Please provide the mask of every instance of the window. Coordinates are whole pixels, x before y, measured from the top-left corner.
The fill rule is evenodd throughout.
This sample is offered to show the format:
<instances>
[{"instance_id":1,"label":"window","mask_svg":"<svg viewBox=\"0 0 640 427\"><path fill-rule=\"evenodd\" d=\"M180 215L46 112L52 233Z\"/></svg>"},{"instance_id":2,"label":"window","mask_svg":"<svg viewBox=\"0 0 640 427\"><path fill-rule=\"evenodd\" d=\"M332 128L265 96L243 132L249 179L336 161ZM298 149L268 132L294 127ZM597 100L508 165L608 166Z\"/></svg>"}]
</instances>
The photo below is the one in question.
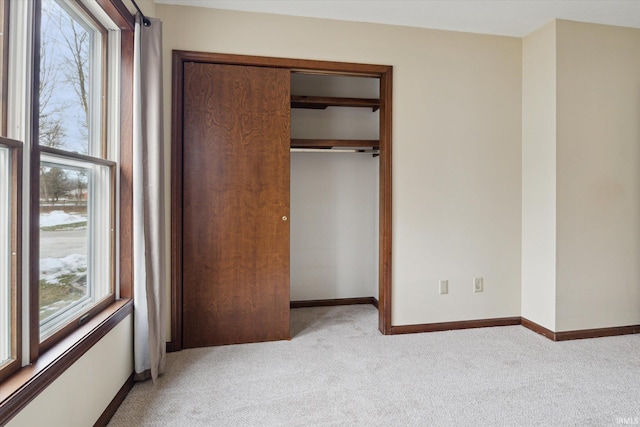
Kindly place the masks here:
<instances>
[{"instance_id":1,"label":"window","mask_svg":"<svg viewBox=\"0 0 640 427\"><path fill-rule=\"evenodd\" d=\"M0 379L4 378L20 367L20 329L18 325L20 314L20 295L19 288L20 277L19 230L21 193L20 188L21 177L22 147L21 143L0 137ZM7 39L5 32L8 21L9 1L0 0L0 75L2 79L0 86L0 99L4 99L7 85L7 71L6 67ZM0 128L2 136L6 134L6 109L4 103L0 103Z\"/></svg>"},{"instance_id":2,"label":"window","mask_svg":"<svg viewBox=\"0 0 640 427\"><path fill-rule=\"evenodd\" d=\"M40 174L40 223L39 302L40 337L43 341L71 318L105 298L113 295L112 276L111 232L112 228L112 178L115 170L112 164L100 164L90 161L42 154Z\"/></svg>"},{"instance_id":3,"label":"window","mask_svg":"<svg viewBox=\"0 0 640 427\"><path fill-rule=\"evenodd\" d=\"M20 198L21 144L4 138L0 138L0 379L19 368L20 360L20 343L17 326L20 309L20 304L18 288L19 278L19 240L18 229Z\"/></svg>"},{"instance_id":4,"label":"window","mask_svg":"<svg viewBox=\"0 0 640 427\"><path fill-rule=\"evenodd\" d=\"M71 0L41 0L40 52L40 69L38 90L39 104L37 117L40 160L36 177L32 170L32 179L39 180L39 225L38 314L41 342L55 341L56 334L68 325L81 323L97 310L114 300L114 243L113 239L115 207L114 185L117 163L109 158L114 142L106 133L107 96L109 89L106 83L109 71L107 60L110 45L107 31L80 5Z\"/></svg>"},{"instance_id":5,"label":"window","mask_svg":"<svg viewBox=\"0 0 640 427\"><path fill-rule=\"evenodd\" d=\"M21 147L7 142L0 146L0 296L0 376L9 371L4 365L15 361L20 364L18 339L28 330L30 361L116 299L116 223L118 190L116 184L120 136L118 105L120 100L121 30L95 0L38 0L31 2L9 2L0 0L0 71L2 75L0 122L1 135L23 140L25 160L16 165L15 154ZM23 234L30 238L25 252L15 248ZM27 263L29 274L19 277L18 257ZM105 3L112 13L123 5L119 0ZM29 308L28 316L18 316L21 299L25 299L24 309ZM17 214L23 192L29 203L23 202L23 215ZM21 190L16 187L19 178L25 180Z\"/></svg>"},{"instance_id":6,"label":"window","mask_svg":"<svg viewBox=\"0 0 640 427\"><path fill-rule=\"evenodd\" d=\"M21 398L47 386L47 382L82 353L68 349L66 343L51 350L53 363L33 364L27 380L22 371L12 379L7 377L31 362L98 313L110 322L100 323L101 332L92 328L83 338L83 343L95 341L131 308L131 302L121 301L106 310L119 293L127 299L131 294L132 269L130 257L131 249L131 153L132 119L119 111L132 111L133 51L133 19L122 0L0 0L0 194L0 382L16 391L5 401ZM13 416L0 410L0 425ZM118 260L117 253L123 254L124 260Z\"/></svg>"},{"instance_id":7,"label":"window","mask_svg":"<svg viewBox=\"0 0 640 427\"><path fill-rule=\"evenodd\" d=\"M104 85L103 58L105 54L106 31L91 19L79 7L68 1L58 0L41 0L41 11L39 99L39 145L99 157L103 156L103 144L101 124L102 118L102 94Z\"/></svg>"}]
</instances>

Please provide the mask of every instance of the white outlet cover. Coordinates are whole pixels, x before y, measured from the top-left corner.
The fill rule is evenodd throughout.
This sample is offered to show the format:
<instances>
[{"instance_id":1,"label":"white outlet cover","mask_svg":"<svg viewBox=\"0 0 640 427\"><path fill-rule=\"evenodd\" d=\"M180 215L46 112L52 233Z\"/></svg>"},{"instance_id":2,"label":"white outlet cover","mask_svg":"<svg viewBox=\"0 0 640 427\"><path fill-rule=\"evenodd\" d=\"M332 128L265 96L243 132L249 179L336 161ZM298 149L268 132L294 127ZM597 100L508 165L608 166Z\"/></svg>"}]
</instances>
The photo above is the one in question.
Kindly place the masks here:
<instances>
[{"instance_id":1,"label":"white outlet cover","mask_svg":"<svg viewBox=\"0 0 640 427\"><path fill-rule=\"evenodd\" d=\"M448 280L440 280L439 285L439 292L441 295L448 294Z\"/></svg>"},{"instance_id":2,"label":"white outlet cover","mask_svg":"<svg viewBox=\"0 0 640 427\"><path fill-rule=\"evenodd\" d=\"M483 292L483 278L481 277L477 278L474 278L473 281L473 291L476 292Z\"/></svg>"}]
</instances>

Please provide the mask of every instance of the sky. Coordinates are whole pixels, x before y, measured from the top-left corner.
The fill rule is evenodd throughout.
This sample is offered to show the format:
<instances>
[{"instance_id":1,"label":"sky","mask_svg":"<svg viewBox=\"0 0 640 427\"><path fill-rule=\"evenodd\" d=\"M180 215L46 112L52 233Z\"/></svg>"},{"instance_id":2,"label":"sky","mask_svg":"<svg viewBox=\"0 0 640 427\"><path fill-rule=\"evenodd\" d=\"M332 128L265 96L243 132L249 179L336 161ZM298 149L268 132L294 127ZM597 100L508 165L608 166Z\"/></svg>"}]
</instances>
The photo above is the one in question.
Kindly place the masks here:
<instances>
[{"instance_id":1,"label":"sky","mask_svg":"<svg viewBox=\"0 0 640 427\"><path fill-rule=\"evenodd\" d=\"M54 71L49 74L49 81L53 83L53 93L49 102L43 113L48 113L58 110L53 116L59 119L65 134L62 144L59 148L74 152L88 154L86 134L83 128L84 112L81 106L80 99L67 77L69 73L74 71L65 59L71 57L70 51L64 40L64 34L72 40L73 36L69 22L69 14L54 0L42 0L42 38L45 49L43 62L40 68L49 67ZM85 41L86 51L89 47L89 36ZM89 74L89 67L85 65L85 75ZM81 28L78 24L75 28Z\"/></svg>"}]
</instances>

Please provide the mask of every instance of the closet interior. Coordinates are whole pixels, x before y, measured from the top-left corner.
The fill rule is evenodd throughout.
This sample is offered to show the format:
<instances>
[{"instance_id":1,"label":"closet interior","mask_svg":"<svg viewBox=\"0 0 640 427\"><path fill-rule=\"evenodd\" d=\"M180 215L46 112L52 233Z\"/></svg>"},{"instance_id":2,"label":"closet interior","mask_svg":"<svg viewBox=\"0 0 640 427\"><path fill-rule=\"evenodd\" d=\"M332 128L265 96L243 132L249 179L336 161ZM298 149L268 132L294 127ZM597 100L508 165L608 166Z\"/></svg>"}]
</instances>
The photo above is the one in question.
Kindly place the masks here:
<instances>
[{"instance_id":1,"label":"closet interior","mask_svg":"<svg viewBox=\"0 0 640 427\"><path fill-rule=\"evenodd\" d=\"M338 300L350 298L378 298L379 173L380 78L306 74L292 71L291 78L290 230L290 298L293 303L316 300Z\"/></svg>"}]
</instances>

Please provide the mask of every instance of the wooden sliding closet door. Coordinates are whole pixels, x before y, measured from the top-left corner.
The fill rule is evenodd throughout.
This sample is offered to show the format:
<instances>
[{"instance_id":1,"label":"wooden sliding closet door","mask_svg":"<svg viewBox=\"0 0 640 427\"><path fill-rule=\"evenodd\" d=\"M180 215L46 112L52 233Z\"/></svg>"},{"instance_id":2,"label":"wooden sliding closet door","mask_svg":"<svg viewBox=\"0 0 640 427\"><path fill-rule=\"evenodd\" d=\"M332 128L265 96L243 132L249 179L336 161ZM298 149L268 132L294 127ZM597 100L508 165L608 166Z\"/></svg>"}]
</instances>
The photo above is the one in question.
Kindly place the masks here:
<instances>
[{"instance_id":1,"label":"wooden sliding closet door","mask_svg":"<svg viewBox=\"0 0 640 427\"><path fill-rule=\"evenodd\" d=\"M183 347L191 347L289 339L289 222L290 70L282 69L187 62L184 66L183 107L183 282Z\"/></svg>"}]
</instances>

